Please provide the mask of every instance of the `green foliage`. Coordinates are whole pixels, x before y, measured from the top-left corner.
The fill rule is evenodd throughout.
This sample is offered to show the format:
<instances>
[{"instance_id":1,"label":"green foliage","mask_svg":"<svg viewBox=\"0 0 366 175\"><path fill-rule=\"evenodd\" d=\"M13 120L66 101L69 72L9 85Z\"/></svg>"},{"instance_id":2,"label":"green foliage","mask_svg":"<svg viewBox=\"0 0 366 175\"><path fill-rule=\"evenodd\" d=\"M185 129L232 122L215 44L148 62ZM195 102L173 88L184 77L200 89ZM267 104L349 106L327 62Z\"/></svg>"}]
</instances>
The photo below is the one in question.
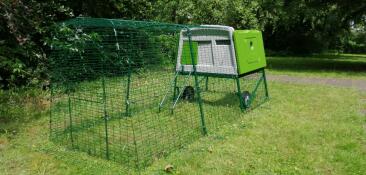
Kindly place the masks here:
<instances>
[{"instance_id":1,"label":"green foliage","mask_svg":"<svg viewBox=\"0 0 366 175\"><path fill-rule=\"evenodd\" d=\"M0 88L6 89L23 85L47 84L48 77L47 71L49 46L44 44L51 39L49 27L55 23L76 16L82 16L144 20L154 20L173 23L186 24L214 24L229 25L239 29L257 28L263 31L266 49L274 52L271 53L300 54L307 54L323 52L330 50L335 50L339 52L350 52L365 53L365 31L352 30L352 27L357 26L364 28L366 21L366 0L355 0L351 2L344 0L327 0L323 1L311 0L296 0L292 1L284 0L201 0L197 1L191 0L151 0L94 0L78 1L64 0L60 1L50 0L31 0L27 1L21 0L5 0L0 2Z\"/></svg>"},{"instance_id":2,"label":"green foliage","mask_svg":"<svg viewBox=\"0 0 366 175\"><path fill-rule=\"evenodd\" d=\"M228 2L228 5L225 11L227 11L226 20L225 24L232 26L237 29L261 29L262 26L259 22L260 18L257 17L257 12L260 8L259 4L260 5L258 1L252 1L244 0L246 1L238 0L232 0Z\"/></svg>"},{"instance_id":3,"label":"green foliage","mask_svg":"<svg viewBox=\"0 0 366 175\"><path fill-rule=\"evenodd\" d=\"M170 22L182 24L213 24L228 25L232 26L236 28L244 29L253 28L258 28L258 21L255 13L259 6L259 3L256 1L247 1L236 0L232 1L226 0L205 0L197 1L189 0L185 1L179 0L175 1L163 0L159 0L156 4L156 9L164 9L161 11L156 11L156 19L160 21Z\"/></svg>"},{"instance_id":4,"label":"green foliage","mask_svg":"<svg viewBox=\"0 0 366 175\"><path fill-rule=\"evenodd\" d=\"M91 65L87 64L87 60L92 58L84 56L88 49L95 50L101 49L99 43L101 39L99 35L95 33L86 33L81 29L74 30L68 27L64 24L60 26L55 26L53 37L49 40L48 44L50 45L52 51L50 57L50 65L52 72L52 81L61 83L65 82L70 79L80 80L85 77L91 78L95 78L95 75L100 73L95 69L99 67L97 66L92 67ZM96 64L100 65L103 59L102 53L97 52L100 54L92 55L98 58L95 60ZM63 65L70 68L68 69L60 69L59 65ZM75 61L80 59L84 61Z\"/></svg>"},{"instance_id":5,"label":"green foliage","mask_svg":"<svg viewBox=\"0 0 366 175\"><path fill-rule=\"evenodd\" d=\"M342 44L344 51L350 53L366 53L366 26L364 25L356 25L347 37L342 40L344 43ZM365 25L366 23L366 16L365 18Z\"/></svg>"},{"instance_id":6,"label":"green foliage","mask_svg":"<svg viewBox=\"0 0 366 175\"><path fill-rule=\"evenodd\" d=\"M47 78L47 56L46 58L47 48L44 44L45 40L49 35L47 27L51 25L56 21L72 16L72 12L67 8L51 0L43 1L30 0L26 2L20 1L13 1L7 0L0 2L0 37L0 61L1 59L0 68L0 87L7 89L15 86L38 84L45 81Z\"/></svg>"},{"instance_id":7,"label":"green foliage","mask_svg":"<svg viewBox=\"0 0 366 175\"><path fill-rule=\"evenodd\" d=\"M366 4L364 1L357 1L350 3L341 0L335 1L319 1L313 0L309 1L299 0L291 1L278 0L274 1L264 1L260 4L260 8L257 16L260 20L260 24L263 26L265 42L268 49L293 54L306 54L317 53L331 49L337 49L340 47L341 41L350 31L351 23L360 23L365 16Z\"/></svg>"},{"instance_id":8,"label":"green foliage","mask_svg":"<svg viewBox=\"0 0 366 175\"><path fill-rule=\"evenodd\" d=\"M138 20L153 19L153 14L156 10L153 6L156 0L151 1L147 0L86 0L82 1L62 0L61 3L72 10L75 16L85 16L94 17L113 18L134 19Z\"/></svg>"}]
</instances>

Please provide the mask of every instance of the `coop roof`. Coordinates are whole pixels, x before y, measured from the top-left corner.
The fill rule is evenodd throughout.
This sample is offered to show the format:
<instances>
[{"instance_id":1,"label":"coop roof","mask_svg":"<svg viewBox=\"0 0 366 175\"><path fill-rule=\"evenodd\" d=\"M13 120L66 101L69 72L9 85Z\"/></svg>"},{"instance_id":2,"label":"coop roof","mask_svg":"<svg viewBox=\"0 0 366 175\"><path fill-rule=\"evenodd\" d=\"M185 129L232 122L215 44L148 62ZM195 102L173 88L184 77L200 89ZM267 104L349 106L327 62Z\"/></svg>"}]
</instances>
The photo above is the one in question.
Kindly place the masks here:
<instances>
[{"instance_id":1,"label":"coop roof","mask_svg":"<svg viewBox=\"0 0 366 175\"><path fill-rule=\"evenodd\" d=\"M117 29L128 28L135 29L154 30L175 31L179 31L187 29L201 29L208 28L213 29L230 31L234 30L232 27L219 25L192 25L178 24L166 23L151 21L140 21L130 20L116 19L98 18L82 17L78 17L65 21L61 23L68 26L80 27L97 28L113 28Z\"/></svg>"}]
</instances>

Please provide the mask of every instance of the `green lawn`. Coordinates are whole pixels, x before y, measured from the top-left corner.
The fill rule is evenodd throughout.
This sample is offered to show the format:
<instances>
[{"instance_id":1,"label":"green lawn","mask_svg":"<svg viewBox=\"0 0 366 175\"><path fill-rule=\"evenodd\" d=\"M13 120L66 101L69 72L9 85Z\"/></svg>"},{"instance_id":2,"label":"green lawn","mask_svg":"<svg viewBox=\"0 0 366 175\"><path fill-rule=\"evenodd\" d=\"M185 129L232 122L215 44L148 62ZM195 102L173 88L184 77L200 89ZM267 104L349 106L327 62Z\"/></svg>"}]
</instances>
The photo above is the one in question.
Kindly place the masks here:
<instances>
[{"instance_id":1,"label":"green lawn","mask_svg":"<svg viewBox=\"0 0 366 175\"><path fill-rule=\"evenodd\" d=\"M216 120L224 117L226 122L220 122L219 128L211 131L207 137L202 137L182 149L174 151L166 157L155 161L151 166L142 171L142 174L166 174L163 169L167 165L173 165L173 174L363 174L366 170L366 123L365 116L360 111L366 108L366 93L350 89L315 85L299 85L269 82L270 94L271 99L260 107L248 113L242 113L238 110L238 106L231 103L231 96L217 101L214 96L206 94L206 103L210 104L208 115L220 115ZM119 174L134 173L122 164L90 156L83 152L73 151L48 140L49 122L47 114L37 112L34 118L27 121L26 127L23 127L15 132L8 130L0 135L0 174ZM305 70L298 72L291 69L281 70L277 68L270 67L270 73L277 73L304 76L311 76L315 75L324 76L346 77L349 72L351 78L362 78L360 74L364 73L343 70L321 72L321 68L311 71ZM37 105L44 106L44 104L32 103L36 105L29 108L26 105L22 112L32 115ZM281 60L296 59L298 58L277 58ZM273 64L272 59L270 58L269 65Z\"/></svg>"},{"instance_id":2,"label":"green lawn","mask_svg":"<svg viewBox=\"0 0 366 175\"><path fill-rule=\"evenodd\" d=\"M212 135L190 145L188 149L176 153L163 160L156 162L145 174L161 174L163 165L172 164L175 168L175 173L180 174L307 174L363 174L366 170L366 152L365 117L360 115L361 98L365 99L366 95L352 90L317 86L289 85L274 83L270 83L272 100L260 108L244 117L234 124L224 126L220 132Z\"/></svg>"},{"instance_id":3,"label":"green lawn","mask_svg":"<svg viewBox=\"0 0 366 175\"><path fill-rule=\"evenodd\" d=\"M233 124L226 124L218 132L197 141L182 150L169 155L166 159L159 160L146 170L146 174L161 174L165 165L170 164L174 165L174 173L181 174L238 174L242 173L257 174L268 174L272 173L293 174L361 174L366 171L366 152L365 148L366 140L364 125L366 120L360 115L361 98L365 99L366 95L353 90L318 86L306 86L272 83L270 84L271 101L245 115ZM21 131L14 139L10 140L3 134L1 138L1 144L0 171L6 174L18 174L22 172L32 174L124 174L125 170L117 163L91 157L83 153L70 151L49 141L47 137L48 131L48 120L46 116L29 124L27 128Z\"/></svg>"},{"instance_id":4,"label":"green lawn","mask_svg":"<svg viewBox=\"0 0 366 175\"><path fill-rule=\"evenodd\" d=\"M298 76L317 76L326 77L347 78L362 79L366 79L366 55L354 54L341 54L337 55L317 55L309 57L267 57L267 67L270 74L282 74Z\"/></svg>"}]
</instances>

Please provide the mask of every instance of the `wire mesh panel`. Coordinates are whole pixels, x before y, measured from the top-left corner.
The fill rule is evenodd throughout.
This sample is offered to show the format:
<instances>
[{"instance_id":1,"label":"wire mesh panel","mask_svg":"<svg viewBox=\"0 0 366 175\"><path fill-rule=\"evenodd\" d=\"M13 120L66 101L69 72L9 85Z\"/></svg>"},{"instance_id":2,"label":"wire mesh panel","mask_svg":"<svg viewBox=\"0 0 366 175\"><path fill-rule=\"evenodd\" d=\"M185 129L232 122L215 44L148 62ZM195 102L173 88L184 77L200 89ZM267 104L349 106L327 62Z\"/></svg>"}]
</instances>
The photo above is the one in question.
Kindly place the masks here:
<instances>
[{"instance_id":1,"label":"wire mesh panel","mask_svg":"<svg viewBox=\"0 0 366 175\"><path fill-rule=\"evenodd\" d=\"M142 169L161 157L194 141L202 135L236 119L238 115L228 115L222 118L223 111L249 110L258 105L268 97L264 72L263 68L245 76L236 74L235 50L233 50L230 32L226 31L215 30L210 26L203 27L206 32L196 31L197 26L189 26L158 23L104 19L82 18L77 18L66 22L57 27L54 35L51 59L51 79L52 99L50 121L51 139L56 142L92 155L113 160L133 169Z\"/></svg>"},{"instance_id":2,"label":"wire mesh panel","mask_svg":"<svg viewBox=\"0 0 366 175\"><path fill-rule=\"evenodd\" d=\"M220 126L234 122L242 116L237 112L240 111L242 105L244 113L253 110L268 99L268 95L266 89L265 78L264 71L260 70L256 72L239 78L233 77L225 77L227 78L218 77L200 76L200 84L202 91L202 101L204 105L205 117L206 125L210 132L214 132L215 130L220 128ZM243 97L246 93L250 94L249 101L246 102L246 104L241 104L240 98L242 98L244 103L244 97ZM238 86L237 81L239 81L239 86L240 92L238 92Z\"/></svg>"}]
</instances>

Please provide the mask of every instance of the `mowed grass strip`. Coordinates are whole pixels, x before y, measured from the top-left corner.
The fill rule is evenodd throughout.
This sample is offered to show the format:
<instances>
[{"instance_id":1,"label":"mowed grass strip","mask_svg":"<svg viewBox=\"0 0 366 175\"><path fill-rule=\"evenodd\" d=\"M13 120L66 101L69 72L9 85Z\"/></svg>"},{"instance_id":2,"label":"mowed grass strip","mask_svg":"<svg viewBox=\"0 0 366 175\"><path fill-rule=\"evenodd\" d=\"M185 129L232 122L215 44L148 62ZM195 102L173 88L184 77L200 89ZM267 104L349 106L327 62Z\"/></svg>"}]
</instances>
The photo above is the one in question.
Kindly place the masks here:
<instances>
[{"instance_id":1,"label":"mowed grass strip","mask_svg":"<svg viewBox=\"0 0 366 175\"><path fill-rule=\"evenodd\" d=\"M304 76L327 77L343 78L362 79L366 79L366 55L358 54L330 54L326 55L319 55L299 57L289 56L282 57L274 56L267 57L267 67L270 74L284 74L294 76Z\"/></svg>"}]
</instances>

